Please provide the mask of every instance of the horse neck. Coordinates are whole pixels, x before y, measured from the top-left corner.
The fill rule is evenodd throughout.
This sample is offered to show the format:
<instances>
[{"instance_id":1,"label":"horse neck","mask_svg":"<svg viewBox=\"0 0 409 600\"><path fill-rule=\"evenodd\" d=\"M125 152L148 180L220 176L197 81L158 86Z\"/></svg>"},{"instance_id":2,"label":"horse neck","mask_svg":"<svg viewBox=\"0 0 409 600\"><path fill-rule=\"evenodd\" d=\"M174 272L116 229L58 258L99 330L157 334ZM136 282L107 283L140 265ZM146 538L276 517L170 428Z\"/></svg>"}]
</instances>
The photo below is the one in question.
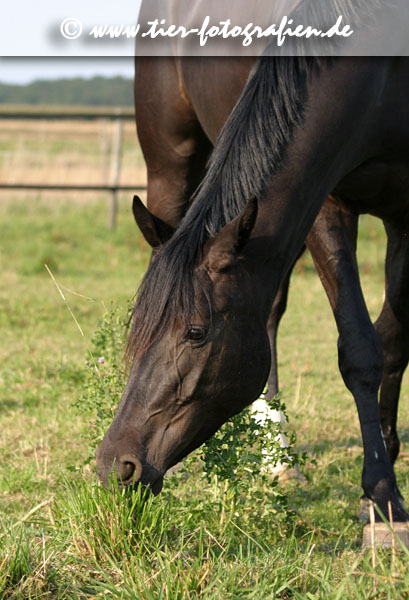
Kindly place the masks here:
<instances>
[{"instance_id":1,"label":"horse neck","mask_svg":"<svg viewBox=\"0 0 409 600\"><path fill-rule=\"evenodd\" d=\"M271 305L277 292L281 280L294 262L323 204L341 178L370 155L376 136L375 110L387 76L387 61L374 65L374 59L337 59L330 68L323 71L320 76L314 77L309 86L309 99L303 126L295 131L282 166L266 185L266 192L260 200L257 223L248 252L254 256L255 276L262 278L266 306ZM265 279L268 273L268 285Z\"/></svg>"}]
</instances>

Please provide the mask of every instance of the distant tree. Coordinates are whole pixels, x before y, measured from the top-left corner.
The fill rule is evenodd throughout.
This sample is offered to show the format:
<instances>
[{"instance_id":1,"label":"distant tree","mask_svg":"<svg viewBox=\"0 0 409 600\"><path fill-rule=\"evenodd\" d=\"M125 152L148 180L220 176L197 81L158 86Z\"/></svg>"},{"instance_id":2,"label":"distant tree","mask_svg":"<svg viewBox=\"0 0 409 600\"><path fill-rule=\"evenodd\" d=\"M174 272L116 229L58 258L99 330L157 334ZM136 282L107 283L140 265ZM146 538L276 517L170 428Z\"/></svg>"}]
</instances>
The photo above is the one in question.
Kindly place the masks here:
<instances>
[{"instance_id":1,"label":"distant tree","mask_svg":"<svg viewBox=\"0 0 409 600\"><path fill-rule=\"evenodd\" d=\"M91 79L75 78L71 79L45 80L38 80L26 85L13 85L0 83L0 103L7 104L83 105L108 106L133 106L133 85L132 80L121 77L106 78L98 76Z\"/></svg>"}]
</instances>

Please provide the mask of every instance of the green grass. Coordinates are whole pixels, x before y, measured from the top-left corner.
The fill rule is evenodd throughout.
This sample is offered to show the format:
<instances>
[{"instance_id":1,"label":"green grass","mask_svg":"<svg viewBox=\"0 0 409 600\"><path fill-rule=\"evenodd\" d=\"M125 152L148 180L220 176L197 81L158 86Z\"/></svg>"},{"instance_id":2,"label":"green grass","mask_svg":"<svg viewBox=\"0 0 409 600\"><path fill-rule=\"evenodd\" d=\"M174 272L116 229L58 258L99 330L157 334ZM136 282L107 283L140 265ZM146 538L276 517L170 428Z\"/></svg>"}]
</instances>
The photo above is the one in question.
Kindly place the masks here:
<instances>
[{"instance_id":1,"label":"green grass","mask_svg":"<svg viewBox=\"0 0 409 600\"><path fill-rule=\"evenodd\" d=\"M308 257L301 259L292 281L289 305L279 334L279 361L282 395L298 438L298 450L306 451L311 459L303 469L307 482L288 482L284 487L296 515L291 522L268 500L268 483L254 482L257 493L237 495L230 484L204 481L196 465L187 479L178 474L168 479L162 495L143 503L137 494L108 493L95 482L94 463L83 465L90 451L90 416L78 412L73 405L85 396L89 373L87 350L102 315L114 304L125 319L128 304L147 265L148 252L131 219L128 198L122 197L117 231L108 232L106 197L25 197L17 196L0 202L0 255L2 278L0 290L0 397L0 598L26 599L83 599L87 598L150 599L236 598L329 599L404 598L409 596L408 555L401 551L392 570L390 553L379 551L375 570L369 557L361 554L362 527L358 520L362 455L358 421L352 398L343 384L337 368L336 329L324 292ZM363 285L373 318L382 304L384 239L382 228L375 220L363 218L360 230L359 254ZM396 473L406 500L409 496L407 378L404 380L400 418L403 447ZM47 263L59 284L85 297L62 290L84 333L84 340L43 264Z\"/></svg>"}]
</instances>

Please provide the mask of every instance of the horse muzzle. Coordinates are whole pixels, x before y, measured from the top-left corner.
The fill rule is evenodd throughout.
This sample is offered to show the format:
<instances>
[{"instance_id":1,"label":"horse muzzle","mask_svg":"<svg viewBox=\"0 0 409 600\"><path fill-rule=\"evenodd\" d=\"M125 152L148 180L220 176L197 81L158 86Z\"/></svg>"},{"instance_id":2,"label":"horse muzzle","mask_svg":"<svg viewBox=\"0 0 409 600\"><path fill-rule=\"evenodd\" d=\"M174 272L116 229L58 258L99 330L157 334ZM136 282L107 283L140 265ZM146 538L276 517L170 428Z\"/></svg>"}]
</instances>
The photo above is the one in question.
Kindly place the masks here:
<instances>
[{"instance_id":1,"label":"horse muzzle","mask_svg":"<svg viewBox=\"0 0 409 600\"><path fill-rule=\"evenodd\" d=\"M108 488L112 480L116 480L119 488L130 487L136 488L139 485L145 488L149 486L154 495L158 495L162 489L163 485L163 474L150 465L144 463L132 454L128 453L112 458L103 453L100 448L96 451L97 467L98 474L104 486Z\"/></svg>"}]
</instances>

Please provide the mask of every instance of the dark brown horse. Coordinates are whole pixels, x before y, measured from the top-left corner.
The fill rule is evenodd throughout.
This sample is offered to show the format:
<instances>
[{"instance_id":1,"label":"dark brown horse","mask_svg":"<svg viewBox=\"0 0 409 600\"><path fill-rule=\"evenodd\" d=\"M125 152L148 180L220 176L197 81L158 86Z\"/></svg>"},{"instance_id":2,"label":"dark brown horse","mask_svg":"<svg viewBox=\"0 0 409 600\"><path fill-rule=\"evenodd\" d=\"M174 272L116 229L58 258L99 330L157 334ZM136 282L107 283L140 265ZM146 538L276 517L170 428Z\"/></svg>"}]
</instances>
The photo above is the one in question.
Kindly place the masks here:
<instances>
[{"instance_id":1,"label":"dark brown horse","mask_svg":"<svg viewBox=\"0 0 409 600\"><path fill-rule=\"evenodd\" d=\"M158 58L136 60L135 99L137 127L148 170L148 207L151 213L170 226L158 237L153 237L150 219L139 204L135 205L135 216L148 241L155 247L170 236L188 208L191 195L204 172L205 164L213 144L223 123L230 113L241 91L253 61L249 59L194 59ZM329 197L314 224L306 242L310 250L331 304L342 338L342 326L351 312L351 304L356 303L355 311L363 321L369 318L360 286L355 254L356 248L358 210L356 206L348 207L338 195ZM387 277L401 282L399 286L388 289L381 315L375 326L382 338L385 358L380 401L382 426L390 460L395 462L399 449L399 441L396 429L396 419L401 380L409 358L408 319L404 299L406 291L404 272L409 268L405 260L405 250L401 249L401 261L387 262ZM269 393L272 398L278 391L276 352L276 340L278 324L286 308L290 270L281 284L273 305L268 324L272 361L268 382ZM350 303L337 303L338 295L350 299ZM390 239L390 251L394 242Z\"/></svg>"},{"instance_id":2,"label":"dark brown horse","mask_svg":"<svg viewBox=\"0 0 409 600\"><path fill-rule=\"evenodd\" d=\"M340 204L319 218L336 218L326 250L333 268L328 271L338 313L340 370L357 403L364 445L363 487L366 494L384 509L391 500L395 519L406 519L380 429L377 394L382 375L382 352L380 342L367 314L360 290L351 285L357 281L353 239L348 236L359 212L370 212L384 219L389 235L387 268L405 273L409 167L404 158L409 142L409 121L404 100L408 90L407 63L404 59L338 59L330 63L300 58L278 60L260 59L218 141L205 178L179 229L157 254L146 275L135 308L130 347L133 360L128 384L113 422L98 452L98 467L104 481L114 464L124 483L139 480L159 491L164 471L208 438L226 419L254 400L262 389L270 370L270 350L266 325L279 284L294 261L324 201L331 192ZM400 286L406 285L404 276L387 289L391 309L404 311ZM175 161L186 168L186 156L192 156L191 135L176 144ZM151 220L152 229L164 242L166 235L161 222ZM179 102L195 102L185 75L186 87ZM187 130L200 127L194 114L184 122ZM198 93L198 115L207 95ZM160 159L150 170L161 174ZM192 78L200 76L200 67L195 63ZM145 109L155 114L154 102ZM351 229L344 225L351 218Z\"/></svg>"},{"instance_id":3,"label":"dark brown horse","mask_svg":"<svg viewBox=\"0 0 409 600\"><path fill-rule=\"evenodd\" d=\"M136 118L140 140L148 168L148 209L169 226L163 234L166 240L187 210L192 192L204 172L204 167L210 151L209 139L214 143L222 123L226 120L242 89L252 63L252 59L157 59L140 59L136 60L135 95ZM361 321L369 319L359 280L356 257L358 206L349 207L338 195L329 197L314 224L306 241L330 301L341 336L345 338L342 329L354 304L356 313ZM399 441L396 430L397 410L402 377L409 358L409 311L406 307L409 270L406 247L401 247L398 260L387 260L387 288L382 312L375 326L382 339L384 354L384 364L380 398L381 422L390 460L395 461L399 451ZM278 391L276 355L276 339L278 324L286 308L290 270L280 285L268 322L272 361L268 382L269 394L273 397ZM147 238L155 248L163 239L150 237L150 218L137 203L135 216ZM389 242L388 256L393 255L399 242L386 221ZM349 302L337 303L337 297L349 298ZM182 144L186 149L184 154L177 150ZM151 118L153 104L157 118ZM205 97L211 88L213 95ZM398 284L389 285L389 279ZM167 103L162 105L164 95Z\"/></svg>"}]
</instances>

